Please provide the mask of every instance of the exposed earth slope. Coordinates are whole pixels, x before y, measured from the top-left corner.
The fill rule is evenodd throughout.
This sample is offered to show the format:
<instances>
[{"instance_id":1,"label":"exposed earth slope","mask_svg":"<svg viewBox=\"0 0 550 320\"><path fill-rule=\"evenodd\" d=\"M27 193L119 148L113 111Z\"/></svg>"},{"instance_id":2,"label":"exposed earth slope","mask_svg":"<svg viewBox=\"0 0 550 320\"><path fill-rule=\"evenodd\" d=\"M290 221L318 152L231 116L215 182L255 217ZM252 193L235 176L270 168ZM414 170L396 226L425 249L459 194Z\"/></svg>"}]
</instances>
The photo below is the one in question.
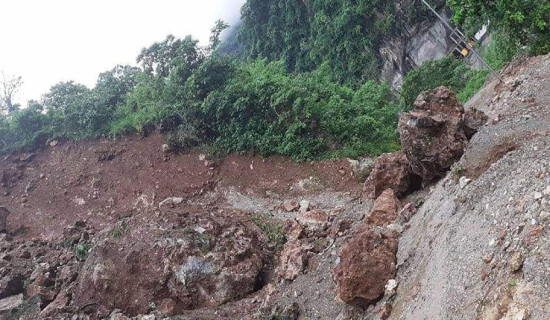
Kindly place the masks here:
<instances>
[{"instance_id":1,"label":"exposed earth slope","mask_svg":"<svg viewBox=\"0 0 550 320\"><path fill-rule=\"evenodd\" d=\"M467 105L482 110L490 119L467 143L462 156L445 177L420 191L418 177L411 174L403 153L383 156L376 164L370 158L360 162L343 159L299 164L282 157L263 158L250 155L211 158L198 151L187 154L164 153L162 136L79 142L52 141L44 150L35 154L15 154L1 158L0 217L0 239L0 319L163 319L177 316L187 319L550 319L550 262L548 224L550 220L550 148L546 139L550 129L550 55L519 60L503 72L504 82L492 81Z\"/></svg>"}]
</instances>

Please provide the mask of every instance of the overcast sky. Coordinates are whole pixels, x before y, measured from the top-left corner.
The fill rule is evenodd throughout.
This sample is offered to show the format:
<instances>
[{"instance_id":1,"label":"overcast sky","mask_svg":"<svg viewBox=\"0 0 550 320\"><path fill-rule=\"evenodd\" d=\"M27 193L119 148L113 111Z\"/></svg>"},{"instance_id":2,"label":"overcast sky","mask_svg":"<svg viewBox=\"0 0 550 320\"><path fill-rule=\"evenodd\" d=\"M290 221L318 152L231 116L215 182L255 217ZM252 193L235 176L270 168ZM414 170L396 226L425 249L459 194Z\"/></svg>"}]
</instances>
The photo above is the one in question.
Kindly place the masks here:
<instances>
[{"instance_id":1,"label":"overcast sky","mask_svg":"<svg viewBox=\"0 0 550 320\"><path fill-rule=\"evenodd\" d=\"M0 70L11 75L19 75L23 77L24 85L16 100L24 105L28 99L37 99L53 85L59 82L72 80L93 87L99 73L111 69L118 64L135 64L135 59L142 48L163 39L169 34L181 37L190 34L197 38L205 45L208 41L210 30L216 20L221 18L228 22L234 22L238 19L240 7L245 0L96 0L92 1L76 0L0 0Z\"/></svg>"}]
</instances>

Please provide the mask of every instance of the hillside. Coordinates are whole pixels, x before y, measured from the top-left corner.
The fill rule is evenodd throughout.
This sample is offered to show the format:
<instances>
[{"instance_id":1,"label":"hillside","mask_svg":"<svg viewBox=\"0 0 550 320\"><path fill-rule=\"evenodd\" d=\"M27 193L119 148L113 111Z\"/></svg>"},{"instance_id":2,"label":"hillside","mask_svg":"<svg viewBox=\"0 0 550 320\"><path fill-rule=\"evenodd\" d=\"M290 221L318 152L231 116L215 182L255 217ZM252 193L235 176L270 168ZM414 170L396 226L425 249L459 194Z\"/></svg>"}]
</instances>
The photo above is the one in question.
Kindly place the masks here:
<instances>
[{"instance_id":1,"label":"hillside","mask_svg":"<svg viewBox=\"0 0 550 320\"><path fill-rule=\"evenodd\" d=\"M550 169L549 165L550 91L550 6L547 0L517 2L466 0L432 1L446 23L439 21L417 0L246 0L241 12L241 20L224 43L221 35L229 26L219 19L211 31L210 44L202 45L192 37L169 36L144 48L137 56L137 66L119 66L100 74L93 89L71 81L56 84L38 100L21 107L12 99L22 83L21 77L2 78L0 93L0 319L15 320L128 320L209 319L300 320L304 319L421 320L426 319L545 320L550 317L549 278ZM470 39L483 26L489 34L472 43L496 72L483 69L464 43L456 45L445 23L457 24Z\"/></svg>"},{"instance_id":2,"label":"hillside","mask_svg":"<svg viewBox=\"0 0 550 320\"><path fill-rule=\"evenodd\" d=\"M546 319L547 287L547 199L546 138L548 123L546 107L550 94L543 82L548 80L550 55L518 60L504 72L504 82L491 81L469 104L484 111L491 119L472 139L461 158L448 175L428 189L404 195L398 207L420 206L417 213L401 210L394 223L371 228L399 233L395 276L397 287L368 308L349 306L335 298L342 289L336 270L339 264L347 264L346 252L366 225L389 218L393 201L384 194L374 207L368 191L377 181L370 177L363 186L357 163L344 159L299 164L282 157L263 158L249 155L210 158L197 151L186 154L164 152L161 135L84 142L54 141L43 151L35 154L16 154L2 158L2 204L10 212L1 245L0 312L9 319L61 319L78 314L81 319L96 318L122 319L140 314L150 314L137 319L163 319L163 315L178 314L191 319L256 319L284 317L291 319L528 319ZM458 184L456 174L464 175Z\"/></svg>"}]
</instances>

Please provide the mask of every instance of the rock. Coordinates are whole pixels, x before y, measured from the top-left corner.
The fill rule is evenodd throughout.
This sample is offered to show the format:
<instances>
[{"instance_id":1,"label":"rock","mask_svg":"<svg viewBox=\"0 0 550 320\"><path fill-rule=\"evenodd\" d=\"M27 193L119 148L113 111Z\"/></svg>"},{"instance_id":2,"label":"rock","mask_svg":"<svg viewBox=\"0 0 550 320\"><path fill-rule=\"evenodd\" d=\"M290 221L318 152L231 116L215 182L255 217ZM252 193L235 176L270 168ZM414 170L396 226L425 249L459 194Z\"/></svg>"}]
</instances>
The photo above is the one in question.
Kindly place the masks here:
<instances>
[{"instance_id":1,"label":"rock","mask_svg":"<svg viewBox=\"0 0 550 320\"><path fill-rule=\"evenodd\" d=\"M399 210L401 209L401 204L399 200L391 189L386 189L376 200L374 206L369 215L367 219L367 223L372 226L381 226L393 223L397 219Z\"/></svg>"},{"instance_id":2,"label":"rock","mask_svg":"<svg viewBox=\"0 0 550 320\"><path fill-rule=\"evenodd\" d=\"M296 221L294 221L290 227L289 231L287 233L287 238L289 241L301 239L300 238L303 236L304 230L301 224Z\"/></svg>"},{"instance_id":3,"label":"rock","mask_svg":"<svg viewBox=\"0 0 550 320\"><path fill-rule=\"evenodd\" d=\"M24 292L24 285L25 277L21 274L14 272L3 275L0 279L0 299L2 299L10 296L19 294Z\"/></svg>"},{"instance_id":4,"label":"rock","mask_svg":"<svg viewBox=\"0 0 550 320\"><path fill-rule=\"evenodd\" d=\"M280 257L280 263L277 272L283 279L288 280L294 280L298 275L302 273L307 263L307 255L300 241L296 240L292 241L288 241L285 245Z\"/></svg>"},{"instance_id":5,"label":"rock","mask_svg":"<svg viewBox=\"0 0 550 320\"><path fill-rule=\"evenodd\" d=\"M46 301L52 301L56 298L57 292L45 287L36 285L34 284L30 284L27 289L27 296L30 298L39 295Z\"/></svg>"},{"instance_id":6,"label":"rock","mask_svg":"<svg viewBox=\"0 0 550 320\"><path fill-rule=\"evenodd\" d=\"M80 270L71 306L83 306L94 300L110 310L117 308L128 314L146 314L149 310L149 303L154 302L158 305L165 299L172 299L176 304L175 309L179 311L218 306L224 303L240 299L258 288L268 252L264 250L267 246L256 232L256 228L249 228L247 224L234 217L214 217L191 212L176 223L166 224L160 233L157 225L134 226L131 233L116 239L107 233L94 237L94 247ZM197 232L198 227L205 229L203 233ZM114 288L124 288L124 290L114 290Z\"/></svg>"},{"instance_id":7,"label":"rock","mask_svg":"<svg viewBox=\"0 0 550 320\"><path fill-rule=\"evenodd\" d=\"M372 199L376 199L385 189L392 189L397 197L400 197L407 193L411 184L412 172L405 153L401 152L380 155L376 160L375 165L364 185L364 191L366 196Z\"/></svg>"},{"instance_id":8,"label":"rock","mask_svg":"<svg viewBox=\"0 0 550 320\"><path fill-rule=\"evenodd\" d=\"M524 261L523 256L520 252L516 252L512 254L509 265L510 271L515 272L521 270Z\"/></svg>"},{"instance_id":9,"label":"rock","mask_svg":"<svg viewBox=\"0 0 550 320\"><path fill-rule=\"evenodd\" d=\"M459 185L461 189L463 189L470 183L471 183L472 180L464 176L462 176L459 180Z\"/></svg>"},{"instance_id":10,"label":"rock","mask_svg":"<svg viewBox=\"0 0 550 320\"><path fill-rule=\"evenodd\" d=\"M306 200L301 200L299 204L299 211L302 212L307 212L310 208L310 202Z\"/></svg>"},{"instance_id":11,"label":"rock","mask_svg":"<svg viewBox=\"0 0 550 320\"><path fill-rule=\"evenodd\" d=\"M399 211L398 216L398 222L402 224L406 223L407 222L417 213L417 209L415 205L412 203L408 203Z\"/></svg>"},{"instance_id":12,"label":"rock","mask_svg":"<svg viewBox=\"0 0 550 320\"><path fill-rule=\"evenodd\" d=\"M542 211L539 215L539 219L542 221L547 220L549 217L550 219L550 213L546 211Z\"/></svg>"},{"instance_id":13,"label":"rock","mask_svg":"<svg viewBox=\"0 0 550 320\"><path fill-rule=\"evenodd\" d=\"M290 212L298 210L300 208L300 204L295 200L287 200L283 202L283 207L285 211Z\"/></svg>"},{"instance_id":14,"label":"rock","mask_svg":"<svg viewBox=\"0 0 550 320\"><path fill-rule=\"evenodd\" d=\"M350 168L356 178L360 183L364 183L374 168L375 164L375 160L371 158L365 158L360 160L356 160L348 159L348 160L350 164Z\"/></svg>"},{"instance_id":15,"label":"rock","mask_svg":"<svg viewBox=\"0 0 550 320\"><path fill-rule=\"evenodd\" d=\"M86 204L86 202L83 198L77 197L72 201L78 206L82 206Z\"/></svg>"},{"instance_id":16,"label":"rock","mask_svg":"<svg viewBox=\"0 0 550 320\"><path fill-rule=\"evenodd\" d=\"M175 315L177 312L177 305L175 301L169 298L165 298L167 299L163 299L159 305L158 309L162 314L167 315Z\"/></svg>"},{"instance_id":17,"label":"rock","mask_svg":"<svg viewBox=\"0 0 550 320\"><path fill-rule=\"evenodd\" d=\"M298 320L296 319L298 319L300 315L300 311L298 303L295 302L291 304L283 308L283 307L278 305L272 308L271 313L271 315L267 318L272 319Z\"/></svg>"},{"instance_id":18,"label":"rock","mask_svg":"<svg viewBox=\"0 0 550 320\"><path fill-rule=\"evenodd\" d=\"M390 279L385 286L385 295L389 297L393 296L395 293L396 289L398 285L397 281L394 279Z\"/></svg>"},{"instance_id":19,"label":"rock","mask_svg":"<svg viewBox=\"0 0 550 320\"><path fill-rule=\"evenodd\" d=\"M469 141L473 136L473 135L479 131L479 129L487 123L489 119L487 115L486 115L481 111L474 108L465 111L463 115L463 129L466 136Z\"/></svg>"},{"instance_id":20,"label":"rock","mask_svg":"<svg viewBox=\"0 0 550 320\"><path fill-rule=\"evenodd\" d=\"M45 308L40 313L41 318L46 318L57 314L63 311L64 308L66 307L70 300L70 295L65 292L60 294L55 298L56 299L52 302Z\"/></svg>"},{"instance_id":21,"label":"rock","mask_svg":"<svg viewBox=\"0 0 550 320\"><path fill-rule=\"evenodd\" d=\"M390 279L394 279L396 268L396 256L398 245L398 241L394 233L376 228L372 228L358 233L343 249L340 254L340 262L333 272L333 276L336 283L336 294L339 299L348 304L360 306L366 306L374 303L384 294L386 285Z\"/></svg>"},{"instance_id":22,"label":"rock","mask_svg":"<svg viewBox=\"0 0 550 320\"><path fill-rule=\"evenodd\" d=\"M315 209L310 211L304 211L300 210L297 215L296 219L301 225L306 227L311 230L315 231L324 229L327 225L329 216L325 211L319 209Z\"/></svg>"},{"instance_id":23,"label":"rock","mask_svg":"<svg viewBox=\"0 0 550 320\"><path fill-rule=\"evenodd\" d=\"M415 109L401 116L399 122L399 130L402 148L405 153L413 172L421 177L425 186L435 179L443 177L455 162L460 159L468 142L468 136L484 123L485 116L479 111L471 111L466 115L463 107L454 93L444 87L438 88L421 93L415 103Z\"/></svg>"},{"instance_id":24,"label":"rock","mask_svg":"<svg viewBox=\"0 0 550 320\"><path fill-rule=\"evenodd\" d=\"M491 254L486 254L488 255L484 255L482 259L484 263L488 264L492 262L493 258L493 255Z\"/></svg>"},{"instance_id":25,"label":"rock","mask_svg":"<svg viewBox=\"0 0 550 320\"><path fill-rule=\"evenodd\" d=\"M14 309L23 303L23 294L19 294L17 295L11 296L0 300L0 317L8 314L10 310Z\"/></svg>"},{"instance_id":26,"label":"rock","mask_svg":"<svg viewBox=\"0 0 550 320\"><path fill-rule=\"evenodd\" d=\"M543 197L542 193L538 192L534 192L533 195L534 200L539 200Z\"/></svg>"},{"instance_id":27,"label":"rock","mask_svg":"<svg viewBox=\"0 0 550 320\"><path fill-rule=\"evenodd\" d=\"M165 153L169 153L171 150L170 146L167 144L163 144L162 147L162 152Z\"/></svg>"},{"instance_id":28,"label":"rock","mask_svg":"<svg viewBox=\"0 0 550 320\"><path fill-rule=\"evenodd\" d=\"M1 207L0 205L0 232L5 232L7 227L7 218L10 213L5 207Z\"/></svg>"},{"instance_id":29,"label":"rock","mask_svg":"<svg viewBox=\"0 0 550 320\"><path fill-rule=\"evenodd\" d=\"M178 205L184 202L184 198L178 197L171 197L169 198L168 198L159 203L159 208L161 208L164 206L168 206L173 207L176 205Z\"/></svg>"}]
</instances>

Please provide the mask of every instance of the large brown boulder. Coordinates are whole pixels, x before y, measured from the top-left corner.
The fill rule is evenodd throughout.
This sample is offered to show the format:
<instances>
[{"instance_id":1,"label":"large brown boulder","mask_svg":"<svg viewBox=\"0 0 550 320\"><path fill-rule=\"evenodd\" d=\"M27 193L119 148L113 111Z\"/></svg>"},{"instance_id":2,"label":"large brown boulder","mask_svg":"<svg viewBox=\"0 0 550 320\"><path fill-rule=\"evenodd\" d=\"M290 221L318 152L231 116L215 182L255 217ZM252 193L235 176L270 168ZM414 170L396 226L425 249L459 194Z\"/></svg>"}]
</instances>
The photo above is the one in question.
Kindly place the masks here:
<instances>
[{"instance_id":1,"label":"large brown boulder","mask_svg":"<svg viewBox=\"0 0 550 320\"><path fill-rule=\"evenodd\" d=\"M398 247L398 240L396 234L389 230L378 228L372 228L358 233L344 248L340 254L340 262L334 270L333 275L336 285L336 294L339 299L348 304L359 306L363 307L375 303L384 293L386 284L389 280L394 278L396 269L396 255Z\"/></svg>"},{"instance_id":2,"label":"large brown boulder","mask_svg":"<svg viewBox=\"0 0 550 320\"><path fill-rule=\"evenodd\" d=\"M100 235L84 265L77 280L78 286L73 296L73 305L82 306L94 301L107 310L120 309L129 314L135 315L147 312L151 301L158 305L170 305L169 309L175 312L206 307L215 307L224 303L239 299L252 292L258 287L266 256L265 248L254 229L236 219L218 219L194 216L183 218L169 229L150 226L135 227L114 238L111 233Z\"/></svg>"},{"instance_id":3,"label":"large brown boulder","mask_svg":"<svg viewBox=\"0 0 550 320\"><path fill-rule=\"evenodd\" d=\"M375 164L374 168L370 174L364 186L365 195L371 199L375 199L381 195L384 190L388 189L392 189L397 197L401 197L408 191L411 184L412 172L406 155L402 152L384 154L377 158Z\"/></svg>"},{"instance_id":4,"label":"large brown boulder","mask_svg":"<svg viewBox=\"0 0 550 320\"><path fill-rule=\"evenodd\" d=\"M398 214L401 209L401 204L399 200L391 189L386 189L376 200L374 206L369 215L366 221L368 225L373 226L382 226L393 223L397 220Z\"/></svg>"},{"instance_id":5,"label":"large brown boulder","mask_svg":"<svg viewBox=\"0 0 550 320\"><path fill-rule=\"evenodd\" d=\"M420 94L414 105L416 109L402 115L399 122L399 130L402 147L409 161L413 172L421 177L425 185L437 178L443 177L452 165L462 156L468 140L487 120L482 112L473 110L466 113L462 105L455 94L445 87L439 88L427 91Z\"/></svg>"}]
</instances>

